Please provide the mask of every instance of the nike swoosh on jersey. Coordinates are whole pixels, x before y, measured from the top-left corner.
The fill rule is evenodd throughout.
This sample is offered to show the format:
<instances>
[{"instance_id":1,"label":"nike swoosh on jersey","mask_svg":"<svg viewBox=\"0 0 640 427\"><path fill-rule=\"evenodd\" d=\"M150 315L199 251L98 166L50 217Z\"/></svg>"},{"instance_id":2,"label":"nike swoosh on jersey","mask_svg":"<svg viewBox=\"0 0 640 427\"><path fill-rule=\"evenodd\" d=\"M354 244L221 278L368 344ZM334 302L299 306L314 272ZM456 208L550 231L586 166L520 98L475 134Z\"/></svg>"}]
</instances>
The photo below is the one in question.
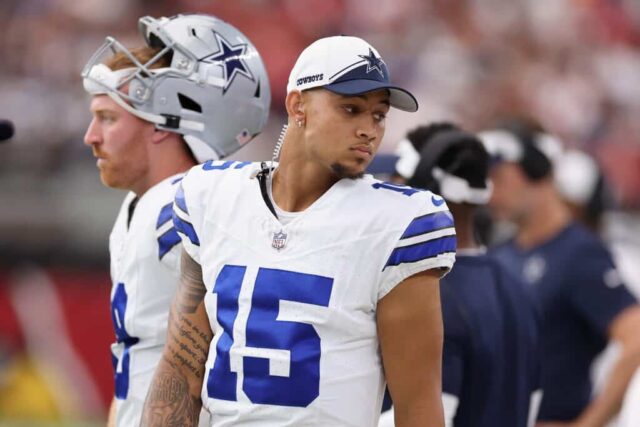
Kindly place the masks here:
<instances>
[{"instance_id":1,"label":"nike swoosh on jersey","mask_svg":"<svg viewBox=\"0 0 640 427\"><path fill-rule=\"evenodd\" d=\"M445 201L441 198L437 198L434 196L432 196L431 199L432 203L437 207L441 206Z\"/></svg>"}]
</instances>

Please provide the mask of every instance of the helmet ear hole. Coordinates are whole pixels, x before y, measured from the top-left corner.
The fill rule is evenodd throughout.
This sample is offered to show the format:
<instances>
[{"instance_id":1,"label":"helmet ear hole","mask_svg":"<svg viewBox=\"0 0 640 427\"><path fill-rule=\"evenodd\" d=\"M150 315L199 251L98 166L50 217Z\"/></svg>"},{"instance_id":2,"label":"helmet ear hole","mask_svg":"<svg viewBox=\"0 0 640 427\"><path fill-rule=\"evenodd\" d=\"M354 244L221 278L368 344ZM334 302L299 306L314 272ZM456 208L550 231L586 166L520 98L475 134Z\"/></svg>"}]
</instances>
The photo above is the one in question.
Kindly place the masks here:
<instances>
[{"instance_id":1,"label":"helmet ear hole","mask_svg":"<svg viewBox=\"0 0 640 427\"><path fill-rule=\"evenodd\" d=\"M202 113L202 108L200 104L195 101L191 98L181 93L178 93L178 98L181 108L199 113Z\"/></svg>"},{"instance_id":2,"label":"helmet ear hole","mask_svg":"<svg viewBox=\"0 0 640 427\"><path fill-rule=\"evenodd\" d=\"M161 49L165 47L165 45L160 38L153 33L150 33L148 37L148 45L153 48Z\"/></svg>"}]
</instances>

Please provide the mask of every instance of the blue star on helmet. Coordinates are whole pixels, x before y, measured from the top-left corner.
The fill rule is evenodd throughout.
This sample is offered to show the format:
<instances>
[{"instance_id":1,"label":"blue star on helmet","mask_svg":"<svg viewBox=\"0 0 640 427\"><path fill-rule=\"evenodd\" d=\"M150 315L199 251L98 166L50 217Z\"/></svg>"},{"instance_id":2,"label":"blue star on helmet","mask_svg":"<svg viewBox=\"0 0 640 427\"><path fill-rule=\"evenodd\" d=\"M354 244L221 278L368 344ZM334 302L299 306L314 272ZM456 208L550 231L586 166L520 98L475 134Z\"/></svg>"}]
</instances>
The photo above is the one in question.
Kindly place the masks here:
<instances>
[{"instance_id":1,"label":"blue star on helmet","mask_svg":"<svg viewBox=\"0 0 640 427\"><path fill-rule=\"evenodd\" d=\"M226 40L219 34L214 32L217 41L220 48L217 53L201 58L201 62L211 63L215 63L223 68L223 74L225 82L223 90L223 95L232 83L236 75L240 74L243 75L252 81L255 81L250 70L243 59L247 51L247 43L241 43L233 45Z\"/></svg>"},{"instance_id":2,"label":"blue star on helmet","mask_svg":"<svg viewBox=\"0 0 640 427\"><path fill-rule=\"evenodd\" d=\"M370 47L368 55L357 55L367 62L367 67L366 72L367 74L373 70L377 70L380 74L382 78L385 78L383 70L384 64L381 58L376 57L374 53Z\"/></svg>"}]
</instances>

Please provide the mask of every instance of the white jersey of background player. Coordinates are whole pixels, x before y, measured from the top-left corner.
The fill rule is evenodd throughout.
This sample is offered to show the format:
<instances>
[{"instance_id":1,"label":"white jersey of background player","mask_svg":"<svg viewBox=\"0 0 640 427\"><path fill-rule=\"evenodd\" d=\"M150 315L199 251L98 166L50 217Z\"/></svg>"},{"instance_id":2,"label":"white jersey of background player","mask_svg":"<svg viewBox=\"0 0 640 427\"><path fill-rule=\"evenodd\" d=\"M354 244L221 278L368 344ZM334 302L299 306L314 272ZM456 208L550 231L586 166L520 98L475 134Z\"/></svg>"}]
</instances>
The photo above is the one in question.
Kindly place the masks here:
<instances>
[{"instance_id":1,"label":"white jersey of background player","mask_svg":"<svg viewBox=\"0 0 640 427\"><path fill-rule=\"evenodd\" d=\"M150 422L161 418L163 411L173 414L184 425L193 425L201 401L212 413L212 426L252 425L269 426L373 426L378 423L386 377L394 401L399 398L401 410L396 413L396 425L443 425L440 389L442 331L438 284L439 276L453 266L456 243L453 220L443 199L431 193L381 182L362 174L377 150L384 132L384 118L391 105L409 111L417 111L417 102L408 92L390 85L386 67L373 47L359 38L339 36L318 40L302 53L290 76L287 103L290 127L284 135L281 161L270 180L268 167L246 162L209 162L191 169L181 182L174 205L174 223L184 243L182 279L171 313L169 333L188 338L167 342L146 403L143 425L171 425ZM177 388L184 392L173 408L167 398ZM316 86L324 89L305 92Z\"/></svg>"},{"instance_id":2,"label":"white jersey of background player","mask_svg":"<svg viewBox=\"0 0 640 427\"><path fill-rule=\"evenodd\" d=\"M179 279L180 241L171 220L171 200L182 173L164 180L150 188L139 198L131 191L124 200L110 236L111 277L113 285L111 292L111 313L117 340L112 346L112 359L115 376L115 389L117 425L132 425L139 422L143 403L155 368L161 355L161 350L166 339L166 325L169 307Z\"/></svg>"},{"instance_id":3,"label":"white jersey of background player","mask_svg":"<svg viewBox=\"0 0 640 427\"><path fill-rule=\"evenodd\" d=\"M93 118L85 137L85 143L93 148L103 183L110 187L130 190L121 208L110 237L112 292L111 314L117 339L112 348L115 382L115 398L109 418L109 425L139 426L145 397L166 338L169 307L179 281L180 241L172 222L172 205L177 185L183 173L199 161L222 157L235 151L261 130L266 121L270 99L269 84L263 63L252 45L237 29L213 17L204 15L181 15L169 18L142 17L138 23L147 46L129 51L111 37L93 56L82 73L86 90L93 96L91 107ZM108 54L105 64L98 62Z\"/></svg>"}]
</instances>

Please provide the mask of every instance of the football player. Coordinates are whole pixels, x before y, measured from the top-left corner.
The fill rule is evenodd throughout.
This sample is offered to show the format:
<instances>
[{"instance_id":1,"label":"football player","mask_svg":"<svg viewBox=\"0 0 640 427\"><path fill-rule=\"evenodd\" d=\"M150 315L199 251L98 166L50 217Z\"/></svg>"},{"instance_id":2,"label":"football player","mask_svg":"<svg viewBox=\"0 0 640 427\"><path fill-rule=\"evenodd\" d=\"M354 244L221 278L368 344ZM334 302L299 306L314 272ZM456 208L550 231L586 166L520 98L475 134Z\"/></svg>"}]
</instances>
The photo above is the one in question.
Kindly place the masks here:
<instances>
[{"instance_id":1,"label":"football player","mask_svg":"<svg viewBox=\"0 0 640 427\"><path fill-rule=\"evenodd\" d=\"M154 370L159 361L166 336L169 307L179 279L180 239L172 223L172 204L177 186L184 172L197 163L231 154L261 131L267 119L270 101L270 87L262 60L250 41L231 25L208 15L180 15L169 18L142 17L138 26L146 44L142 48L129 50L111 36L96 52L82 72L85 90L92 95L90 107L93 117L85 136L85 144L92 148L103 183L108 187L128 190L110 236L111 275L113 283L111 313L116 337L111 350L115 376L115 396L110 413L109 425L139 426L144 401Z\"/></svg>"},{"instance_id":2,"label":"football player","mask_svg":"<svg viewBox=\"0 0 640 427\"><path fill-rule=\"evenodd\" d=\"M414 146L422 146L419 162L408 185L437 192L447 201L454 218L458 243L456 268L441 281L441 298L445 333L443 361L443 398L446 420L452 426L525 427L534 419L540 399L539 380L539 333L540 317L520 282L477 244L473 218L476 209L488 202L491 194L491 185L488 180L489 158L479 139L449 123L441 123L416 129L407 136Z\"/></svg>"},{"instance_id":3,"label":"football player","mask_svg":"<svg viewBox=\"0 0 640 427\"><path fill-rule=\"evenodd\" d=\"M497 218L511 220L517 227L516 237L496 248L494 253L511 271L522 278L531 292L543 315L541 376L543 397L538 418L540 426L604 426L619 409L627 385L640 360L640 306L622 282L608 251L600 240L588 230L574 221L568 207L559 196L553 182L553 161L560 153L560 144L536 124L517 119L496 130L482 133L481 138L496 161L490 173L494 186L490 207ZM621 347L621 354L601 392L593 396L589 370L594 359L609 341L617 341Z\"/></svg>"},{"instance_id":4,"label":"football player","mask_svg":"<svg viewBox=\"0 0 640 427\"><path fill-rule=\"evenodd\" d=\"M387 67L374 47L357 37L337 36L316 40L301 53L289 77L286 105L289 126L283 133L279 165L232 162L209 162L191 169L179 186L174 205L174 221L183 241L182 280L172 307L167 345L145 404L143 425L194 425L201 403L212 412L212 425L309 426L376 426L386 380L396 405L397 426L443 426L441 395L442 326L438 279L453 266L456 245L453 220L444 200L430 192L381 182L363 174L379 146L385 131L385 119L390 107L416 112L418 105L412 94L390 83Z\"/></svg>"}]
</instances>

